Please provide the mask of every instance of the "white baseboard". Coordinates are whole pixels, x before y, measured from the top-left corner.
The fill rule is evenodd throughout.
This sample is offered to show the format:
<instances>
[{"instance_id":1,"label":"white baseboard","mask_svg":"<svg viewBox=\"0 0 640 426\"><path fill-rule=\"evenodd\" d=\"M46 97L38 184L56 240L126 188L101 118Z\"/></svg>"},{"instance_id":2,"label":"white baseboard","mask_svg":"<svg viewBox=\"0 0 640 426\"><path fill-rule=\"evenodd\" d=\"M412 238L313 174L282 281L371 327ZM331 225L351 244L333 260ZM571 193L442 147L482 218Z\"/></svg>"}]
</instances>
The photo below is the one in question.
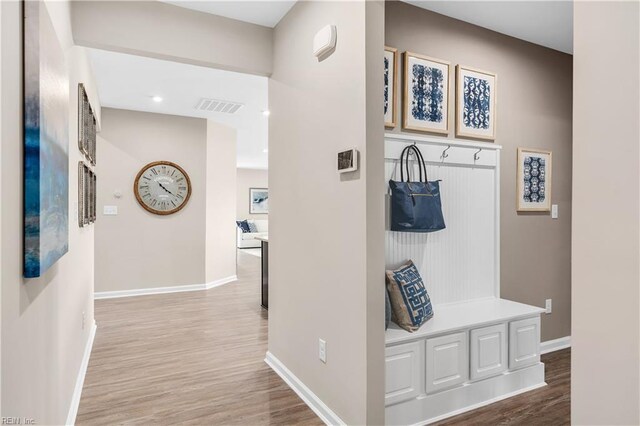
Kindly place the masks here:
<instances>
[{"instance_id":1,"label":"white baseboard","mask_svg":"<svg viewBox=\"0 0 640 426\"><path fill-rule=\"evenodd\" d=\"M205 290L220 286L237 280L237 276L233 275L222 279L202 284L149 288L113 291L95 292L94 296L94 300L138 296L160 294L183 292Z\"/></svg>"},{"instance_id":2,"label":"white baseboard","mask_svg":"<svg viewBox=\"0 0 640 426\"><path fill-rule=\"evenodd\" d=\"M541 354L545 354L567 348L571 347L571 336L568 336L544 342L541 342L540 346L541 350Z\"/></svg>"},{"instance_id":3,"label":"white baseboard","mask_svg":"<svg viewBox=\"0 0 640 426\"><path fill-rule=\"evenodd\" d=\"M90 330L89 337L86 344L84 353L80 368L77 377L74 392L71 401L66 422L65 425L74 425L78 410L86 374L96 332L97 326L94 320Z\"/></svg>"},{"instance_id":4,"label":"white baseboard","mask_svg":"<svg viewBox=\"0 0 640 426\"><path fill-rule=\"evenodd\" d=\"M283 380L305 403L326 425L347 425L344 421L325 404L301 381L279 360L271 353L267 351L265 361Z\"/></svg>"}]
</instances>

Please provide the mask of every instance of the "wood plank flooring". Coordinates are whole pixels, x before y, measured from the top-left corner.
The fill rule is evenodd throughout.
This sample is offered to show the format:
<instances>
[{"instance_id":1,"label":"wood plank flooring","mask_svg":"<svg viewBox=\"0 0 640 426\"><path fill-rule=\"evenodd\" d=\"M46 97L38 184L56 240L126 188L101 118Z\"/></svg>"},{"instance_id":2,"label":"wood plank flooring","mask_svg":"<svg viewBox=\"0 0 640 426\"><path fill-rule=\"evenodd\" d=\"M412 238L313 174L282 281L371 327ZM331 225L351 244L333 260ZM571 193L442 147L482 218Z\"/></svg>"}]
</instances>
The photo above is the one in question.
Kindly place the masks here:
<instances>
[{"instance_id":1,"label":"wood plank flooring","mask_svg":"<svg viewBox=\"0 0 640 426\"><path fill-rule=\"evenodd\" d=\"M239 252L238 282L205 291L134 297L96 301L95 314L98 327L77 417L77 425L149 424L248 425L290 424L323 425L321 421L263 361L267 348L267 314L260 306L260 258Z\"/></svg>"},{"instance_id":2,"label":"wood plank flooring","mask_svg":"<svg viewBox=\"0 0 640 426\"><path fill-rule=\"evenodd\" d=\"M205 291L95 301L98 329L81 399L77 421L78 425L141 425L168 424L220 425L323 425L315 415L263 361L267 346L267 313L259 307L260 258L239 252L238 282ZM570 349L543 356L548 386L438 423L442 425L562 425L570 423Z\"/></svg>"}]
</instances>

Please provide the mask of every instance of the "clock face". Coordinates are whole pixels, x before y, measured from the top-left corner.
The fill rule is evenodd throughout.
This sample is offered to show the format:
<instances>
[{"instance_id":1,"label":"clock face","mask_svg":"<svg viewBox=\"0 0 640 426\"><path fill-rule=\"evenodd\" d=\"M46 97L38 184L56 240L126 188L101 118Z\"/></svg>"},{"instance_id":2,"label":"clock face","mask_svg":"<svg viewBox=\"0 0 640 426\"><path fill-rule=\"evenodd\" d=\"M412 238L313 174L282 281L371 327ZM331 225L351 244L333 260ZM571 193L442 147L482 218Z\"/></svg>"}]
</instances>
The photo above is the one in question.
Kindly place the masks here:
<instances>
[{"instance_id":1,"label":"clock face","mask_svg":"<svg viewBox=\"0 0 640 426\"><path fill-rule=\"evenodd\" d=\"M161 161L148 164L139 172L134 183L134 191L137 199L141 206L150 212L155 214L164 215L175 213L184 207L188 201L191 194L191 187L190 180L186 172L179 165L166 161Z\"/></svg>"}]
</instances>

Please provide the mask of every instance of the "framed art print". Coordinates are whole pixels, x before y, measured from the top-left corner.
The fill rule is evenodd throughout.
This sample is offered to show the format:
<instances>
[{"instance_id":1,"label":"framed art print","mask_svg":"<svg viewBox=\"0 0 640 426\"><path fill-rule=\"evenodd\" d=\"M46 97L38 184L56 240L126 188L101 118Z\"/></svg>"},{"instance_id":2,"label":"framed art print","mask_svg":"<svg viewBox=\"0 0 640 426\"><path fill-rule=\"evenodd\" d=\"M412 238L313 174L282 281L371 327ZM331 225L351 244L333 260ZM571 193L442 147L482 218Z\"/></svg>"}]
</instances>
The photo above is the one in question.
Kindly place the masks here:
<instances>
[{"instance_id":1,"label":"framed art print","mask_svg":"<svg viewBox=\"0 0 640 426\"><path fill-rule=\"evenodd\" d=\"M542 212L551 210L552 156L552 152L548 151L530 149L522 148L518 148L517 159L517 212L523 212L532 211Z\"/></svg>"},{"instance_id":2,"label":"framed art print","mask_svg":"<svg viewBox=\"0 0 640 426\"><path fill-rule=\"evenodd\" d=\"M403 129L410 130L437 133L448 134L449 86L450 62L428 57L409 52L404 52L404 81L403 118Z\"/></svg>"},{"instance_id":3,"label":"framed art print","mask_svg":"<svg viewBox=\"0 0 640 426\"><path fill-rule=\"evenodd\" d=\"M491 140L495 140L496 116L496 98L497 78L496 74L467 67L456 65L456 136Z\"/></svg>"},{"instance_id":4,"label":"framed art print","mask_svg":"<svg viewBox=\"0 0 640 426\"><path fill-rule=\"evenodd\" d=\"M384 107L385 127L392 128L396 127L397 89L397 49L390 47L385 47L384 58Z\"/></svg>"},{"instance_id":5,"label":"framed art print","mask_svg":"<svg viewBox=\"0 0 640 426\"><path fill-rule=\"evenodd\" d=\"M268 188L250 188L250 214L268 214Z\"/></svg>"}]
</instances>

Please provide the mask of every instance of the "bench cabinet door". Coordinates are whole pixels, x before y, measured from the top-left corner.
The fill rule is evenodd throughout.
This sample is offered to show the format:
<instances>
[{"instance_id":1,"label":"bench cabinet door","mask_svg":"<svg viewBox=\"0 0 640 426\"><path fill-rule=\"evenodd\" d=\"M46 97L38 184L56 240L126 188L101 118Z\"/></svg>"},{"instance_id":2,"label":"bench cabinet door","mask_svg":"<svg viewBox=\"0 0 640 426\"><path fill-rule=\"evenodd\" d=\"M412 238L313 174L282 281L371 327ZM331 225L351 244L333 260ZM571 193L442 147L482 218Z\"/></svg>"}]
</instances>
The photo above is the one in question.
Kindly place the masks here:
<instances>
[{"instance_id":1,"label":"bench cabinet door","mask_svg":"<svg viewBox=\"0 0 640 426\"><path fill-rule=\"evenodd\" d=\"M477 329L471 330L470 335L470 372L471 380L477 380L497 375L503 373L507 368L507 328L505 323Z\"/></svg>"},{"instance_id":2,"label":"bench cabinet door","mask_svg":"<svg viewBox=\"0 0 640 426\"><path fill-rule=\"evenodd\" d=\"M390 405L405 401L414 398L424 392L424 340L392 346L386 348L385 361L385 405Z\"/></svg>"},{"instance_id":3,"label":"bench cabinet door","mask_svg":"<svg viewBox=\"0 0 640 426\"><path fill-rule=\"evenodd\" d=\"M458 333L427 339L426 344L426 387L427 393L433 393L456 386L468 381L469 373L469 355L466 331Z\"/></svg>"},{"instance_id":4,"label":"bench cabinet door","mask_svg":"<svg viewBox=\"0 0 640 426\"><path fill-rule=\"evenodd\" d=\"M509 326L509 368L513 370L535 364L540 361L540 318L538 316L511 322Z\"/></svg>"}]
</instances>

